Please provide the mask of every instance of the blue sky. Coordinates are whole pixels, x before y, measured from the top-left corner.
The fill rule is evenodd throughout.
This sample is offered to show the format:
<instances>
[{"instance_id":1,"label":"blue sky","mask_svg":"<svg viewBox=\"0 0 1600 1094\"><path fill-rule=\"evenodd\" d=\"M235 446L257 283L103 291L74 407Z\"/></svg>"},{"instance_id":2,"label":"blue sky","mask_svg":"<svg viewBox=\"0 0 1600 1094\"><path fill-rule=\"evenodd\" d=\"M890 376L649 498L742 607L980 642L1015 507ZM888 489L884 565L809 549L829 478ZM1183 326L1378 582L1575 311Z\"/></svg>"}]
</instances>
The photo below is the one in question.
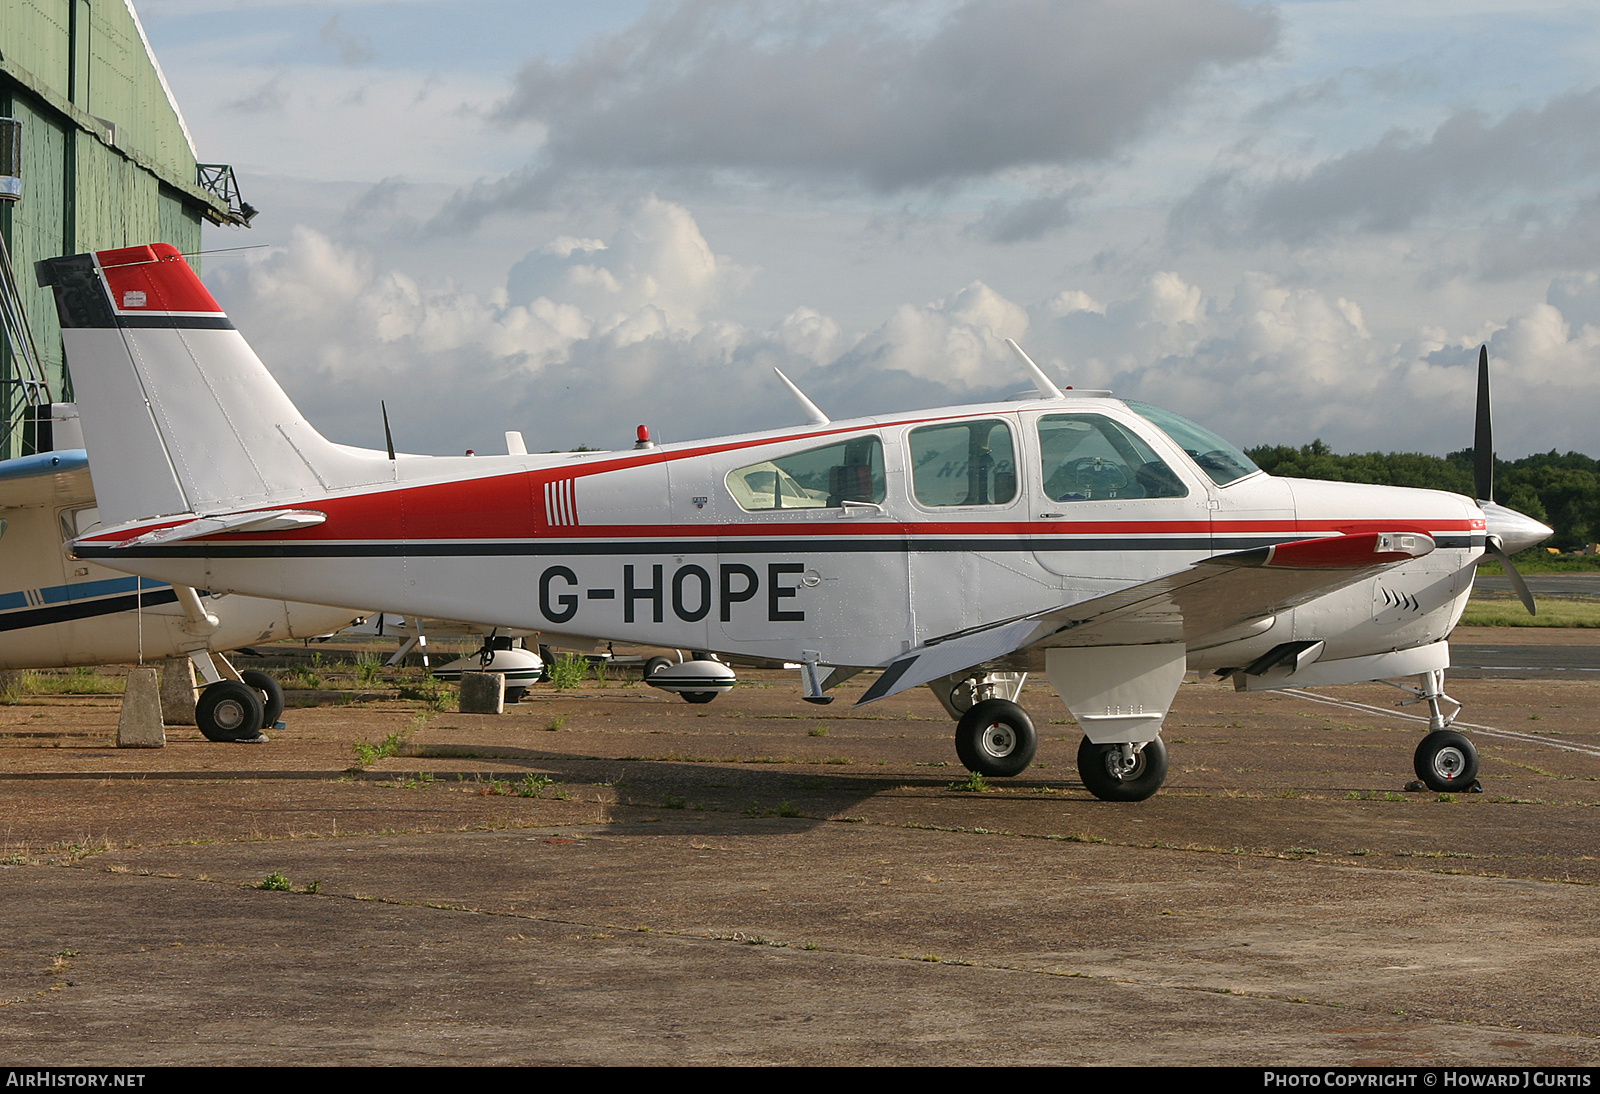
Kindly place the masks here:
<instances>
[{"instance_id":1,"label":"blue sky","mask_svg":"<svg viewBox=\"0 0 1600 1094\"><path fill-rule=\"evenodd\" d=\"M1014 336L1065 383L1103 387L1170 406L1247 444L1265 441L1443 452L1470 443L1471 361L1481 340L1495 357L1501 454L1600 446L1593 421L1600 380L1600 8L1592 4L997 0L864 6L828 3L272 3L145 0L137 6L205 160L232 162L260 217L250 232L212 231L207 246L266 245L207 265L206 279L311 418L340 441L374 443L376 399L385 398L419 450L488 449L503 429L522 428L536 448L624 445L639 420L672 439L788 424L795 412L769 371L779 365L835 417L989 398L1022 386L1002 339Z\"/></svg>"}]
</instances>

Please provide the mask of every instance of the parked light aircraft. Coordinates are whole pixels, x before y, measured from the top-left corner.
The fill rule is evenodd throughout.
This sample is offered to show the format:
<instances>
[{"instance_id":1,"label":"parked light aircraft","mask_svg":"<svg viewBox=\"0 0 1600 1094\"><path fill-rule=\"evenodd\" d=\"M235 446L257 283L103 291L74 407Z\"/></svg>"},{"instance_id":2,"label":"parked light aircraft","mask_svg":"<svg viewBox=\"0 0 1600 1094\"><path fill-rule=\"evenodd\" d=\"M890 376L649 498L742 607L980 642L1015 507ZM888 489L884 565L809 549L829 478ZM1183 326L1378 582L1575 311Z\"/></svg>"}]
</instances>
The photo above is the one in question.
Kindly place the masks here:
<instances>
[{"instance_id":1,"label":"parked light aircraft","mask_svg":"<svg viewBox=\"0 0 1600 1094\"><path fill-rule=\"evenodd\" d=\"M253 670L235 671L222 653L248 644L324 634L350 623L352 613L344 609L215 593L109 570L89 560L69 558L64 545L98 523L95 495L73 405L56 403L40 406L36 429L44 451L0 462L0 669L7 670L152 661L188 656L207 682L195 707L198 726L210 740L251 740L276 721L284 706L281 688L269 675Z\"/></svg>"},{"instance_id":2,"label":"parked light aircraft","mask_svg":"<svg viewBox=\"0 0 1600 1094\"><path fill-rule=\"evenodd\" d=\"M1457 706L1442 691L1449 633L1467 601L1477 560L1540 541L1550 529L1500 506L1442 492L1271 478L1233 446L1174 413L1099 392L1061 390L1019 351L1038 395L995 403L832 422L802 395L806 427L609 452L462 457L398 456L331 443L306 422L175 249L157 244L40 262L40 282L53 286L98 484L103 524L74 540L74 553L139 575L258 596L383 605L405 613L802 663L803 698L826 703L834 686L865 669L880 669L861 703L928 684L957 723L957 753L973 771L1015 776L1032 761L1036 733L1017 700L1024 673L1042 670L1085 732L1077 757L1084 784L1102 799L1143 800L1163 783L1168 761L1159 730L1186 669L1229 674L1242 689L1409 678L1433 717L1413 760L1419 778L1441 790L1473 785L1478 761L1471 740L1448 728Z\"/></svg>"}]
</instances>

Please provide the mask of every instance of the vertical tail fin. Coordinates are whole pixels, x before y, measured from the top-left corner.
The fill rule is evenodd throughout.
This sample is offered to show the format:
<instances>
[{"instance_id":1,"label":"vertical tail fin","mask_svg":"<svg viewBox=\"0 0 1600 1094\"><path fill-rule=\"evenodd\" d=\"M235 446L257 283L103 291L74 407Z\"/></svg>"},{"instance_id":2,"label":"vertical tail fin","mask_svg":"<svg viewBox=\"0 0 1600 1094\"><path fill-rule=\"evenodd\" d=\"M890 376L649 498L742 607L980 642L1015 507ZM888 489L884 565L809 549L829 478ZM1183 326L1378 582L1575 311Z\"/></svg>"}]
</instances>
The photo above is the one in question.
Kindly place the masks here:
<instances>
[{"instance_id":1,"label":"vertical tail fin","mask_svg":"<svg viewBox=\"0 0 1600 1094\"><path fill-rule=\"evenodd\" d=\"M39 282L54 289L68 365L84 428L102 519L107 526L152 517L304 501L336 487L390 477L355 451L331 444L313 429L275 381L175 247L164 243L45 260L36 264Z\"/></svg>"}]
</instances>

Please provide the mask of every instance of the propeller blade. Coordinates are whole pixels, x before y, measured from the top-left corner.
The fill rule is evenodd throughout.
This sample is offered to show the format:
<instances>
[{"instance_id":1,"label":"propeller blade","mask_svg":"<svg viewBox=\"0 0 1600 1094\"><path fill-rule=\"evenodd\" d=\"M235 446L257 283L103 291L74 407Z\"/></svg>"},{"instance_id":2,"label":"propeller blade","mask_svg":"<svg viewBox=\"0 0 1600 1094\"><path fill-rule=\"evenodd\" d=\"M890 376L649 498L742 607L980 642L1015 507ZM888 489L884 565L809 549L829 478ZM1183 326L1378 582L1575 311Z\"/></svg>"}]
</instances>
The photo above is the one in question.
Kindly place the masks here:
<instances>
[{"instance_id":1,"label":"propeller blade","mask_svg":"<svg viewBox=\"0 0 1600 1094\"><path fill-rule=\"evenodd\" d=\"M1492 435L1487 348L1486 344L1480 347L1476 419L1473 453L1474 459L1474 481L1477 501L1493 501L1494 454Z\"/></svg>"},{"instance_id":2,"label":"propeller blade","mask_svg":"<svg viewBox=\"0 0 1600 1094\"><path fill-rule=\"evenodd\" d=\"M1517 570L1509 555L1505 552L1498 541L1491 537L1485 548L1497 558L1509 581L1519 598L1532 616L1537 614L1535 601L1523 578Z\"/></svg>"}]
</instances>

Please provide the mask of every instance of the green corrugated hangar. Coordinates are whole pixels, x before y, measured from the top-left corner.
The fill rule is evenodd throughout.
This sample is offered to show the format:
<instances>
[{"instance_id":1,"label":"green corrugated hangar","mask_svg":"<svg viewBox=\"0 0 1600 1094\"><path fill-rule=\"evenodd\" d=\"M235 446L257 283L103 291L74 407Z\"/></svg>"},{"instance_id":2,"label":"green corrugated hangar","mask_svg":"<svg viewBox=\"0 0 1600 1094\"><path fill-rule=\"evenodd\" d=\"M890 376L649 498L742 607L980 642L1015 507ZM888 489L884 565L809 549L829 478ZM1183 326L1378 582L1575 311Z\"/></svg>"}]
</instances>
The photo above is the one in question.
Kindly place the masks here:
<instances>
[{"instance_id":1,"label":"green corrugated hangar","mask_svg":"<svg viewBox=\"0 0 1600 1094\"><path fill-rule=\"evenodd\" d=\"M32 263L47 257L160 241L172 243L188 255L200 251L202 222L245 225L254 210L240 202L230 167L200 163L181 114L129 0L0 0L0 200L0 231L10 255L18 301L33 334L42 379L52 400L70 399L70 380L65 376L59 328L50 291L36 286ZM28 396L26 350L19 361L8 337L0 340L0 418L0 458L27 451L21 420Z\"/></svg>"}]
</instances>

